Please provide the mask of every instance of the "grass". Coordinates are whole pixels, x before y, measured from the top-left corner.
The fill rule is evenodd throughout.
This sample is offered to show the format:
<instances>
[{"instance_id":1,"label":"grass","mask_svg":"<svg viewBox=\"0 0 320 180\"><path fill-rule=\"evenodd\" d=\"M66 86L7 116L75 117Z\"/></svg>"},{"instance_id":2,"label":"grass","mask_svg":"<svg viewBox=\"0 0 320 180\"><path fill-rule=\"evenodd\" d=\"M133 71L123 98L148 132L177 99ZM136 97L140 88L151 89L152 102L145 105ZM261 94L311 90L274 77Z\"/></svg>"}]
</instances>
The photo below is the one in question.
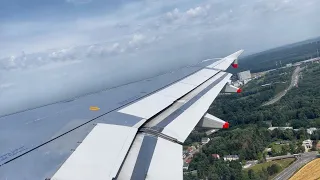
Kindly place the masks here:
<instances>
[{"instance_id":1,"label":"grass","mask_svg":"<svg viewBox=\"0 0 320 180\"><path fill-rule=\"evenodd\" d=\"M281 153L282 149L282 146L284 145L279 144L275 144L275 142L274 142L272 143L271 143L269 147L271 147L275 152L280 153Z\"/></svg>"},{"instance_id":2,"label":"grass","mask_svg":"<svg viewBox=\"0 0 320 180\"><path fill-rule=\"evenodd\" d=\"M289 179L291 180L302 180L307 179L309 180L320 179L320 158L319 158L312 161L300 169L294 176Z\"/></svg>"},{"instance_id":3,"label":"grass","mask_svg":"<svg viewBox=\"0 0 320 180\"><path fill-rule=\"evenodd\" d=\"M251 168L255 173L259 173L257 172L262 171L263 168L267 169L267 168L273 164L278 164L281 168L280 172L279 173L284 169L294 162L295 160L295 158L288 158L286 159L276 160L263 163L255 165L255 166L249 168L244 170L247 173ZM274 174L274 175L269 177L269 179L271 179L277 175L278 174Z\"/></svg>"},{"instance_id":4,"label":"grass","mask_svg":"<svg viewBox=\"0 0 320 180\"><path fill-rule=\"evenodd\" d=\"M265 169L273 164L277 164L281 166L282 170L283 169L287 167L294 161L295 161L295 158L286 158L288 159L276 160L267 162L259 164L256 165L247 169L247 170L251 169L255 171L256 172L261 171L263 167L264 169L265 167Z\"/></svg>"}]
</instances>

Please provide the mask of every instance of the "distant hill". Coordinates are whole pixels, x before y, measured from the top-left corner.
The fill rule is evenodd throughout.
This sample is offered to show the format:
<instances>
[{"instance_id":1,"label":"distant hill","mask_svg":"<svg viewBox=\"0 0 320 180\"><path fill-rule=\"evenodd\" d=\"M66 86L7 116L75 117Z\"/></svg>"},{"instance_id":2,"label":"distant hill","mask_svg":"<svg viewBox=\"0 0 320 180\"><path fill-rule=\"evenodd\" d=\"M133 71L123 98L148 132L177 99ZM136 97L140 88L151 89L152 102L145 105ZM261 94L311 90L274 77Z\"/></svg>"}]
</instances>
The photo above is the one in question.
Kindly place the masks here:
<instances>
[{"instance_id":1,"label":"distant hill","mask_svg":"<svg viewBox=\"0 0 320 180\"><path fill-rule=\"evenodd\" d=\"M303 41L283 46L275 48L265 51L250 55L241 58L241 68L237 72L248 69L253 72L257 72L266 70L276 68L276 61L279 66L281 60L282 67L288 63L293 63L311 58L318 56L317 51L318 48L320 52L320 37L310 39Z\"/></svg>"}]
</instances>

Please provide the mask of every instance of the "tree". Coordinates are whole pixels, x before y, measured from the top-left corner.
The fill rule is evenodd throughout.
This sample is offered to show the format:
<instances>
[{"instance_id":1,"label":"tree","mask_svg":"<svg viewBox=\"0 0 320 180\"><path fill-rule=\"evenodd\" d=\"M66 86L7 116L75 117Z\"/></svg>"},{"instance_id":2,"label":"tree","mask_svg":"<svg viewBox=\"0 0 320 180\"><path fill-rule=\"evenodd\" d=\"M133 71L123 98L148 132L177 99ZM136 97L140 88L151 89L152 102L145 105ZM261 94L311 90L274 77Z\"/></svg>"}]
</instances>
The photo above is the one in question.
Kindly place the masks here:
<instances>
[{"instance_id":1,"label":"tree","mask_svg":"<svg viewBox=\"0 0 320 180\"><path fill-rule=\"evenodd\" d=\"M269 179L269 175L267 169L263 168L262 167L262 171L260 173L260 179L263 180L268 180Z\"/></svg>"},{"instance_id":2,"label":"tree","mask_svg":"<svg viewBox=\"0 0 320 180\"><path fill-rule=\"evenodd\" d=\"M192 173L188 173L183 175L183 180L194 180L198 179L196 175L193 175Z\"/></svg>"},{"instance_id":3,"label":"tree","mask_svg":"<svg viewBox=\"0 0 320 180\"><path fill-rule=\"evenodd\" d=\"M297 152L300 153L304 153L305 151L305 147L301 145L299 147L298 145Z\"/></svg>"},{"instance_id":4,"label":"tree","mask_svg":"<svg viewBox=\"0 0 320 180\"><path fill-rule=\"evenodd\" d=\"M291 154L295 154L295 148L296 150L294 143L290 142L292 143L289 143L290 151Z\"/></svg>"},{"instance_id":5,"label":"tree","mask_svg":"<svg viewBox=\"0 0 320 180\"><path fill-rule=\"evenodd\" d=\"M271 176L279 172L280 172L281 168L278 164L273 164L267 168L268 174Z\"/></svg>"},{"instance_id":6,"label":"tree","mask_svg":"<svg viewBox=\"0 0 320 180\"><path fill-rule=\"evenodd\" d=\"M282 145L281 148L282 153L281 154L285 155L290 152L290 146L288 145Z\"/></svg>"},{"instance_id":7,"label":"tree","mask_svg":"<svg viewBox=\"0 0 320 180\"><path fill-rule=\"evenodd\" d=\"M257 178L255 172L251 169L248 170L248 175L249 179L256 179Z\"/></svg>"}]
</instances>

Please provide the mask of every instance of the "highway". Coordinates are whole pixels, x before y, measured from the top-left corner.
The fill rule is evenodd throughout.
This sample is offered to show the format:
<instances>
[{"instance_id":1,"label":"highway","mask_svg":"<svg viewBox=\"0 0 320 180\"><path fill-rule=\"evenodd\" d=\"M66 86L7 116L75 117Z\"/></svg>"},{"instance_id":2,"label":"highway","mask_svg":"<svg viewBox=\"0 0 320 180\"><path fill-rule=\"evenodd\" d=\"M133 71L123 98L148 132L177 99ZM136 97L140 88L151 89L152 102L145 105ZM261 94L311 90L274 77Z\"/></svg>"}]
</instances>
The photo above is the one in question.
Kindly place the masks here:
<instances>
[{"instance_id":1,"label":"highway","mask_svg":"<svg viewBox=\"0 0 320 180\"><path fill-rule=\"evenodd\" d=\"M272 180L288 180L296 171L309 162L316 158L317 152L307 152L309 153L305 153L301 154L301 157L298 157L297 160L288 167L285 169Z\"/></svg>"},{"instance_id":2,"label":"highway","mask_svg":"<svg viewBox=\"0 0 320 180\"><path fill-rule=\"evenodd\" d=\"M293 73L291 78L291 82L289 86L283 91L279 93L273 98L269 101L263 104L263 106L269 105L273 104L278 101L291 89L298 84L299 76L299 72L303 69L299 67L301 66L297 66Z\"/></svg>"}]
</instances>

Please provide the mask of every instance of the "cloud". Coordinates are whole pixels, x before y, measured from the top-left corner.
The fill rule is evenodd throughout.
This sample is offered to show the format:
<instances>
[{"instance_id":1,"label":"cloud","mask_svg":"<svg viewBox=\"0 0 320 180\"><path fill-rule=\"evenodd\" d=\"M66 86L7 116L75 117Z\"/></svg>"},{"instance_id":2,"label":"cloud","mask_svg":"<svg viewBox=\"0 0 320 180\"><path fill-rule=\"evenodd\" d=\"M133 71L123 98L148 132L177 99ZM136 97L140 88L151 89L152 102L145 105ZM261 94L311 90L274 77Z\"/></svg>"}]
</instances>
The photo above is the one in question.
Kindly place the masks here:
<instances>
[{"instance_id":1,"label":"cloud","mask_svg":"<svg viewBox=\"0 0 320 180\"><path fill-rule=\"evenodd\" d=\"M209 6L203 7L199 6L195 8L192 8L187 11L186 12L187 16L192 17L204 16L208 13L206 12L207 8L205 7L208 7L209 10L210 6L209 4Z\"/></svg>"},{"instance_id":2,"label":"cloud","mask_svg":"<svg viewBox=\"0 0 320 180\"><path fill-rule=\"evenodd\" d=\"M128 45L131 46L135 46L140 44L141 42L142 44L145 39L145 36L142 34L134 34L132 38L133 39L129 41Z\"/></svg>"},{"instance_id":3,"label":"cloud","mask_svg":"<svg viewBox=\"0 0 320 180\"><path fill-rule=\"evenodd\" d=\"M71 6L67 3L82 4L89 1L70 1L59 4L52 4L53 10L44 5L30 12L38 15L25 17L19 16L21 12L12 12L18 19L0 19L1 28L0 39L0 84L12 83L14 86L3 86L0 95L0 109L8 112L18 106L22 109L30 105L35 106L78 95L142 78L151 76L208 58L223 56L243 48L250 53L305 39L319 35L320 20L315 18L320 10L320 2L316 0L254 0L225 1L217 0L211 0L193 1L189 0L141 1L112 1L108 2L100 0L91 1L84 6ZM39 15L44 11L50 13L50 20ZM124 72L118 71L125 66L130 68ZM3 108L1 104L11 104ZM41 93L41 97L36 96Z\"/></svg>"}]
</instances>

